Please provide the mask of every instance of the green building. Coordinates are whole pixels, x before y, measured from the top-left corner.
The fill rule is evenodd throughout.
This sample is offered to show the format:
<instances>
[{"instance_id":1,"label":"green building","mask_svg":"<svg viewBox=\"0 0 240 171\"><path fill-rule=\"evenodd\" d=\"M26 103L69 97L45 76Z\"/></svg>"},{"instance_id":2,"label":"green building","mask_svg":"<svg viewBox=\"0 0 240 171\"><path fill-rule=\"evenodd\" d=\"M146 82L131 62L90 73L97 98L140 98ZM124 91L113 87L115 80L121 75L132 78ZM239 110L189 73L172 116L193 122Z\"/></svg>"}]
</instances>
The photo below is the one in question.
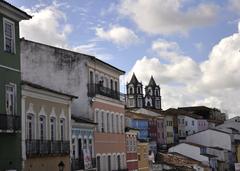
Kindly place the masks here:
<instances>
[{"instance_id":1,"label":"green building","mask_svg":"<svg viewBox=\"0 0 240 171\"><path fill-rule=\"evenodd\" d=\"M20 83L21 79L20 64L20 50L19 27L19 21L28 19L32 18L26 13L17 8L5 1L0 0L0 171L10 170L14 170L21 171L21 96Z\"/></svg>"}]
</instances>

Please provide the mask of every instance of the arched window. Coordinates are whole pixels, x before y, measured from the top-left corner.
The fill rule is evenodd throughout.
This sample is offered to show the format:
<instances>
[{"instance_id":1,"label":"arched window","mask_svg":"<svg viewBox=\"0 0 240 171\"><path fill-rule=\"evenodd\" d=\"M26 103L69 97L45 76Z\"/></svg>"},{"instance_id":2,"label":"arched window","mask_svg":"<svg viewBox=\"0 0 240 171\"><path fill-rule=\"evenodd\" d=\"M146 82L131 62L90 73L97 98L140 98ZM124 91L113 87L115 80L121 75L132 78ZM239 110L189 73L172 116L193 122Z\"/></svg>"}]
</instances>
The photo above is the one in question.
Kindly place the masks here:
<instances>
[{"instance_id":1,"label":"arched window","mask_svg":"<svg viewBox=\"0 0 240 171\"><path fill-rule=\"evenodd\" d=\"M56 119L53 117L51 117L50 120L50 138L52 141L56 140Z\"/></svg>"},{"instance_id":2,"label":"arched window","mask_svg":"<svg viewBox=\"0 0 240 171\"><path fill-rule=\"evenodd\" d=\"M97 156L96 163L97 167L97 171L101 171L101 160L100 156Z\"/></svg>"},{"instance_id":3,"label":"arched window","mask_svg":"<svg viewBox=\"0 0 240 171\"><path fill-rule=\"evenodd\" d=\"M30 140L34 139L34 115L30 114L27 114L27 139Z\"/></svg>"},{"instance_id":4,"label":"arched window","mask_svg":"<svg viewBox=\"0 0 240 171\"><path fill-rule=\"evenodd\" d=\"M121 159L119 154L117 157L117 169L120 170L121 168Z\"/></svg>"},{"instance_id":5,"label":"arched window","mask_svg":"<svg viewBox=\"0 0 240 171\"><path fill-rule=\"evenodd\" d=\"M102 111L101 116L101 125L102 123L101 130L102 128L101 132L102 132L106 131L103 129L105 129L104 122L104 111Z\"/></svg>"},{"instance_id":6,"label":"arched window","mask_svg":"<svg viewBox=\"0 0 240 171\"><path fill-rule=\"evenodd\" d=\"M62 118L60 120L60 137L62 141L65 140L65 120L66 119Z\"/></svg>"},{"instance_id":7,"label":"arched window","mask_svg":"<svg viewBox=\"0 0 240 171\"><path fill-rule=\"evenodd\" d=\"M119 115L117 113L116 118L116 133L119 133Z\"/></svg>"},{"instance_id":8,"label":"arched window","mask_svg":"<svg viewBox=\"0 0 240 171\"><path fill-rule=\"evenodd\" d=\"M133 87L130 87L129 89L129 93L130 95L134 94L134 92Z\"/></svg>"},{"instance_id":9,"label":"arched window","mask_svg":"<svg viewBox=\"0 0 240 171\"><path fill-rule=\"evenodd\" d=\"M46 117L44 116L40 116L39 119L39 132L40 140L42 140L46 139Z\"/></svg>"}]
</instances>

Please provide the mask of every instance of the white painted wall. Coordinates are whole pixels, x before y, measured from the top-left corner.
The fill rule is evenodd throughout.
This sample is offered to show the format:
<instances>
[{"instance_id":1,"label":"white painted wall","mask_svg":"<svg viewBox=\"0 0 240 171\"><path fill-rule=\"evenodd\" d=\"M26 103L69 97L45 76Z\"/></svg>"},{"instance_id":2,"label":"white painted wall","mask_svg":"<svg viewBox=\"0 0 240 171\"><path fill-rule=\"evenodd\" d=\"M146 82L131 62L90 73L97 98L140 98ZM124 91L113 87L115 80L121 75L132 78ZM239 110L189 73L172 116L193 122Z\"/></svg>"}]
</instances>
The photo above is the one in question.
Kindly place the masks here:
<instances>
[{"instance_id":1,"label":"white painted wall","mask_svg":"<svg viewBox=\"0 0 240 171\"><path fill-rule=\"evenodd\" d=\"M219 147L228 150L232 151L231 140L231 136L229 134L215 130L209 129L204 131L203 131L190 136L186 137L186 142L190 142L194 143L199 144L210 147Z\"/></svg>"},{"instance_id":2,"label":"white painted wall","mask_svg":"<svg viewBox=\"0 0 240 171\"><path fill-rule=\"evenodd\" d=\"M78 99L74 100L72 106L72 114L76 116L81 116L86 118L93 119L93 112L90 106L91 102L91 98L88 97L88 89L87 84L89 83L90 71L94 72L93 78L95 83L95 76L96 72L99 80L102 76L106 80L110 81L110 78L117 82L119 91L119 77L122 73L106 64L97 60L93 57L78 53L45 45L25 40L21 40L21 65L22 79L54 90L73 95L78 96ZM104 82L105 86L108 84Z\"/></svg>"},{"instance_id":3,"label":"white painted wall","mask_svg":"<svg viewBox=\"0 0 240 171\"><path fill-rule=\"evenodd\" d=\"M168 152L175 152L183 155L196 160L202 162L204 164L209 165L209 162L208 157L201 155L200 154L200 147L195 146L193 145L182 143L180 144L179 144L173 147L169 148Z\"/></svg>"}]
</instances>

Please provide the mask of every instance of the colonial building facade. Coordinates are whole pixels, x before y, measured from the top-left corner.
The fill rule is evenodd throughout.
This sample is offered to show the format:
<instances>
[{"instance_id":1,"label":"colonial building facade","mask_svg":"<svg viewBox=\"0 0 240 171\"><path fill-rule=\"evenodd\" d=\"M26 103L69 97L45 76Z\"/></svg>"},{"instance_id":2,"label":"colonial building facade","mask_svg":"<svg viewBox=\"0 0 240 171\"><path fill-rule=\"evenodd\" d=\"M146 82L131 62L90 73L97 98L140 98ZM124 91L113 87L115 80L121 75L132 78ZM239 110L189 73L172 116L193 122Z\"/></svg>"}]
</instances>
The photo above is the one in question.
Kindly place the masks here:
<instances>
[{"instance_id":1,"label":"colonial building facade","mask_svg":"<svg viewBox=\"0 0 240 171\"><path fill-rule=\"evenodd\" d=\"M20 170L21 168L21 130L21 106L20 104L21 100L20 79L21 81L20 66L20 55L19 32L19 21L24 20L31 18L29 15L5 1L0 1L0 58L1 56L0 65L0 129L0 170Z\"/></svg>"},{"instance_id":2,"label":"colonial building facade","mask_svg":"<svg viewBox=\"0 0 240 171\"><path fill-rule=\"evenodd\" d=\"M94 155L91 157L96 158L96 162L98 170L113 170L126 168L125 140L124 127L124 104L119 91L120 89L119 76L125 72L100 60L92 56L87 55L38 43L22 39L21 41L22 55L21 62L23 67L22 74L23 79L62 92L69 94L73 94L79 98L74 100L72 106L72 115L76 118L84 118L92 121L98 124L94 133L94 139L92 143L94 144ZM86 152L87 156L83 156L83 158L90 156ZM72 154L72 159L75 159ZM36 72L30 72L34 70ZM79 129L85 129L84 127ZM75 137L79 135L76 134Z\"/></svg>"},{"instance_id":3,"label":"colonial building facade","mask_svg":"<svg viewBox=\"0 0 240 171\"><path fill-rule=\"evenodd\" d=\"M157 85L153 77L151 76L149 83L145 88L145 96L143 93L143 86L141 82L139 82L135 74L133 72L133 75L129 83L127 83L126 106L128 108L143 108L156 109L161 110L161 100L160 89L159 85Z\"/></svg>"},{"instance_id":4,"label":"colonial building facade","mask_svg":"<svg viewBox=\"0 0 240 171\"><path fill-rule=\"evenodd\" d=\"M70 148L71 126L71 103L74 96L69 95L65 94L34 84L27 82L23 82L22 89L22 148L23 170L32 170L36 171L45 170L50 170L55 171L59 170L58 166L62 164L66 170L70 170Z\"/></svg>"}]
</instances>

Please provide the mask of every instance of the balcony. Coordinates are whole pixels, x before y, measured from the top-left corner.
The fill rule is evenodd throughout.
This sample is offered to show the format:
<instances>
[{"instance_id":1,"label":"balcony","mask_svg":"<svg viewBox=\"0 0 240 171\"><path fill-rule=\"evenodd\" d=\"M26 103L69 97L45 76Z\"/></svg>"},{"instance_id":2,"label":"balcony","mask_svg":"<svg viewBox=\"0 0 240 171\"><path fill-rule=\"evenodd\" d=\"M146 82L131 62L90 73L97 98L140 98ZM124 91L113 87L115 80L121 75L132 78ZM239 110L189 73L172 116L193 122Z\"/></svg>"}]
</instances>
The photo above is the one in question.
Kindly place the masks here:
<instances>
[{"instance_id":1,"label":"balcony","mask_svg":"<svg viewBox=\"0 0 240 171\"><path fill-rule=\"evenodd\" d=\"M0 130L7 131L15 131L20 130L21 125L19 124L21 124L20 120L20 116L18 115L12 115L4 114L0 114Z\"/></svg>"},{"instance_id":2,"label":"balcony","mask_svg":"<svg viewBox=\"0 0 240 171\"><path fill-rule=\"evenodd\" d=\"M65 155L70 153L70 145L69 141L60 141L42 140L26 140L26 150L27 156L42 155Z\"/></svg>"},{"instance_id":3,"label":"balcony","mask_svg":"<svg viewBox=\"0 0 240 171\"><path fill-rule=\"evenodd\" d=\"M125 98L124 95L125 94L123 94L118 91L116 91L112 89L105 87L104 87L100 84L88 84L88 96L93 97L98 94L104 96L118 100L122 100L121 101Z\"/></svg>"}]
</instances>

